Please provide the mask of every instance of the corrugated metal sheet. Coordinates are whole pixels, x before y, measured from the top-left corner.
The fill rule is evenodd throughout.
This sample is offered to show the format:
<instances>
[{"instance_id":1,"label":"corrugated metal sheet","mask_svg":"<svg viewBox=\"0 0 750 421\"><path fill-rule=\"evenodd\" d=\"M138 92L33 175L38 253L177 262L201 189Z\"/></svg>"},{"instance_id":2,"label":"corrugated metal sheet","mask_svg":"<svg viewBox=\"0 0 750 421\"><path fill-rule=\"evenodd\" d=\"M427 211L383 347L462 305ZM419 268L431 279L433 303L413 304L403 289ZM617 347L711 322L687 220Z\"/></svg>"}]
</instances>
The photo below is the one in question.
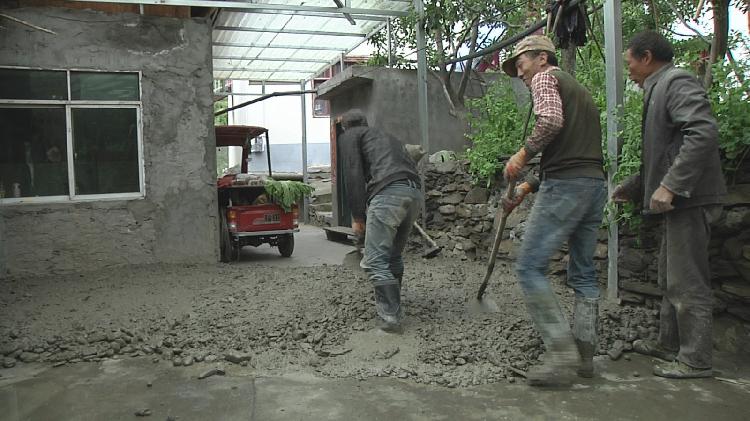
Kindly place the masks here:
<instances>
[{"instance_id":1,"label":"corrugated metal sheet","mask_svg":"<svg viewBox=\"0 0 750 421\"><path fill-rule=\"evenodd\" d=\"M223 9L215 24L213 35L214 77L218 79L248 79L256 81L297 81L308 80L338 61L342 54L349 52L365 41L366 37L385 25L386 16L379 15L373 20L354 17L356 24L352 25L342 14L329 17L325 13L284 11L277 13L270 11L259 13L243 10ZM346 6L353 9L372 9L403 12L409 10L410 2L399 0L350 0ZM252 3L261 4L335 8L334 0L309 0L305 1L277 0L261 0Z\"/></svg>"}]
</instances>

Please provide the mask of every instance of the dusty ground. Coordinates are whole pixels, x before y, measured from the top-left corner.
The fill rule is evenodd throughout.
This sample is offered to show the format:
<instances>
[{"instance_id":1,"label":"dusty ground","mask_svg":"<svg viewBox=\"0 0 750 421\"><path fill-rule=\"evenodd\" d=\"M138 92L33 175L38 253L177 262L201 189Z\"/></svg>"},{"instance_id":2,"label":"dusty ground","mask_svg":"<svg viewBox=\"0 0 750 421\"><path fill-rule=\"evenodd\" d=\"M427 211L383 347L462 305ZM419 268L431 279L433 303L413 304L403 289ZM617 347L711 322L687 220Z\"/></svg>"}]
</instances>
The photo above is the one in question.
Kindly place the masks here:
<instances>
[{"instance_id":1,"label":"dusty ground","mask_svg":"<svg viewBox=\"0 0 750 421\"><path fill-rule=\"evenodd\" d=\"M58 365L83 361L100 361L116 355L131 356L149 355L155 361L172 361L174 365L191 365L195 362L225 361L226 365L239 364L257 374L277 375L292 372L306 372L321 376L354 378L393 377L424 383L455 387L516 380L520 372L536 362L542 350L540 340L532 328L515 281L509 274L508 262L499 261L488 293L498 304L500 312L476 317L466 312L468 299L474 295L484 272L485 264L442 257L428 261L411 254L407 259L404 296L407 317L404 335L389 335L374 329L372 292L362 273L337 265L280 268L251 263L191 267L161 266L126 268L77 275L0 280L0 351L7 367L20 362L40 361ZM654 315L647 310L614 306L602 309L602 354L609 350L615 339L628 340L656 333ZM558 281L555 286L561 292L562 304L570 313L573 294Z\"/></svg>"}]
</instances>

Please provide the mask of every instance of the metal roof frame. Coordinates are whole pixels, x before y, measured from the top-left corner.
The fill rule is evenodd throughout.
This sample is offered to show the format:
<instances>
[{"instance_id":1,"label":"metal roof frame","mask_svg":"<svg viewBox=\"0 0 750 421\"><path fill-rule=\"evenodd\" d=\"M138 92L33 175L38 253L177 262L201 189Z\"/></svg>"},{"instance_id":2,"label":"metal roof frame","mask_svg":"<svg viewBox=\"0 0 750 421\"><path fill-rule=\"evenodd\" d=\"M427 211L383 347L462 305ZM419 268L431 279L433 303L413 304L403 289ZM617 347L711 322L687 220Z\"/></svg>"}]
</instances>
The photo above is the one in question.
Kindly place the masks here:
<instances>
[{"instance_id":1,"label":"metal roof frame","mask_svg":"<svg viewBox=\"0 0 750 421\"><path fill-rule=\"evenodd\" d=\"M311 80L331 66L342 60L342 56L356 48L363 42L387 25L391 17L408 16L413 0L307 0L303 3L299 0L73 0L109 3L214 8L219 12L214 14L212 27L213 71L215 79L239 79L257 82L277 82L296 83Z\"/></svg>"}]
</instances>

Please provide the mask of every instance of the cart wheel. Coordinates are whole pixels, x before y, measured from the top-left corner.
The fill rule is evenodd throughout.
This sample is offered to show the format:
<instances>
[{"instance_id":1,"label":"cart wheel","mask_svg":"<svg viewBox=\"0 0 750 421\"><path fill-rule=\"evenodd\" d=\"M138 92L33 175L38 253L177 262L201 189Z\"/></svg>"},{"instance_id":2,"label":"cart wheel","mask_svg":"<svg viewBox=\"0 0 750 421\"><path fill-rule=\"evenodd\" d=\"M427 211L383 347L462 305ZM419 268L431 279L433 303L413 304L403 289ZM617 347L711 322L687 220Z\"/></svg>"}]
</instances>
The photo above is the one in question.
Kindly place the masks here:
<instances>
[{"instance_id":1,"label":"cart wheel","mask_svg":"<svg viewBox=\"0 0 750 421\"><path fill-rule=\"evenodd\" d=\"M221 207L220 212L220 255L221 261L226 263L231 260L233 248L231 238L228 229L226 218L226 209Z\"/></svg>"},{"instance_id":2,"label":"cart wheel","mask_svg":"<svg viewBox=\"0 0 750 421\"><path fill-rule=\"evenodd\" d=\"M294 248L294 238L293 234L285 234L279 236L277 245L281 256L285 257L289 257L292 255Z\"/></svg>"}]
</instances>

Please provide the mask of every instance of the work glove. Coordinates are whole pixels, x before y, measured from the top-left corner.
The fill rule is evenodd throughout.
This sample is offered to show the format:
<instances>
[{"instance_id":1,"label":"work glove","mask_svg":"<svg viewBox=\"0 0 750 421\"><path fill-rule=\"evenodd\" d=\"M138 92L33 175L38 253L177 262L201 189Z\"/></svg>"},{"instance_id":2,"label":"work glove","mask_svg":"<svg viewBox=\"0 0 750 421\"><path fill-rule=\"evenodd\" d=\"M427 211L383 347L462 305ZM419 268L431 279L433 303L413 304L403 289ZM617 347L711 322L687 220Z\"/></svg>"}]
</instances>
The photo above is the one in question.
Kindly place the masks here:
<instances>
[{"instance_id":1,"label":"work glove","mask_svg":"<svg viewBox=\"0 0 750 421\"><path fill-rule=\"evenodd\" d=\"M517 180L521 171L528 162L528 158L527 153L525 147L522 147L519 151L510 158L506 164L504 171L504 178L509 181Z\"/></svg>"},{"instance_id":2,"label":"work glove","mask_svg":"<svg viewBox=\"0 0 750 421\"><path fill-rule=\"evenodd\" d=\"M532 190L531 184L527 182L524 182L515 187L513 194L511 198L503 197L502 200L502 205L505 213L510 214L516 207L522 203L524 199Z\"/></svg>"}]
</instances>

